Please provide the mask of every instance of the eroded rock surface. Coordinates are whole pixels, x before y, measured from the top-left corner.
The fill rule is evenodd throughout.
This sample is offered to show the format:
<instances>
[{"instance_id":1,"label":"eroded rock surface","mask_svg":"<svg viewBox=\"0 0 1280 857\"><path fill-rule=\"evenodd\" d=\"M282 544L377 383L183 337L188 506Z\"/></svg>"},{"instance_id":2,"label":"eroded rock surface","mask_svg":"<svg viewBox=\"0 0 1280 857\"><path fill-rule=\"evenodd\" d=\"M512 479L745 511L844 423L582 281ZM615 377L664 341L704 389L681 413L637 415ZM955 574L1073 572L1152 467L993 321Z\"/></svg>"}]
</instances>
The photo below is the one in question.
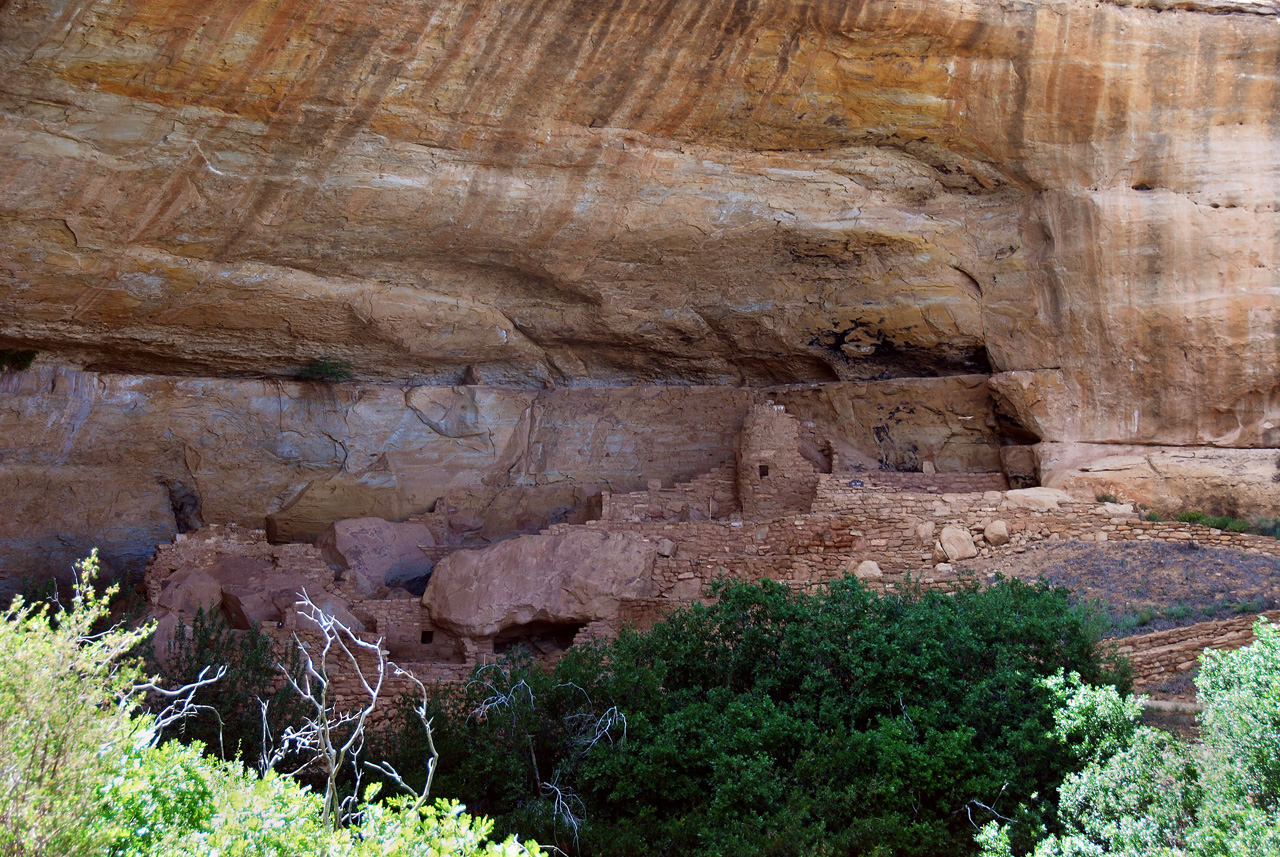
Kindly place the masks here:
<instances>
[{"instance_id":1,"label":"eroded rock surface","mask_svg":"<svg viewBox=\"0 0 1280 857\"><path fill-rule=\"evenodd\" d=\"M424 586L433 566L420 548L435 546L434 537L426 526L412 522L396 523L377 518L367 517L334 522L321 533L316 543L326 561L338 569L339 578L348 579L364 594L370 594L383 587L400 586Z\"/></svg>"},{"instance_id":2,"label":"eroded rock surface","mask_svg":"<svg viewBox=\"0 0 1280 857\"><path fill-rule=\"evenodd\" d=\"M454 552L438 563L422 600L435 625L465 636L484 637L534 626L584 626L592 622L617 619L620 601L647 597L654 593L651 576L657 549L656 542L628 533L578 529L544 535L524 536L486 548Z\"/></svg>"},{"instance_id":3,"label":"eroded rock surface","mask_svg":"<svg viewBox=\"0 0 1280 857\"><path fill-rule=\"evenodd\" d=\"M367 383L336 385L249 380L181 379L90 373L37 366L23 373L0 373L0 509L0 592L26 575L67 574L73 562L97 545L111 570L141 569L158 545L183 529L185 498L196 497L205 522L269 529L277 541L313 541L332 521L369 516L398 521L434 509L449 509L439 544L480 544L591 516L602 490L631 492L653 480L684 481L729 462L743 417L754 403L772 399L785 403L853 458L860 456L872 466L911 467L920 459L936 459L951 470L1000 468L1000 440L983 376L753 389L726 387L621 387L538 390L488 387L429 387Z\"/></svg>"},{"instance_id":4,"label":"eroded rock surface","mask_svg":"<svg viewBox=\"0 0 1280 857\"><path fill-rule=\"evenodd\" d=\"M1058 374L1046 389L1044 440L1279 446L1275 283L1280 231L1276 6L1272 0L1131 0L1001 3L948 0L792 3L679 0L658 10L638 1L612 4L307 0L297 3L94 2L5 4L0 22L0 337L85 365L141 372L292 374L317 357L343 357L364 377L572 384L638 381L768 383L999 371ZM433 403L424 418L473 441L465 411Z\"/></svg>"}]
</instances>

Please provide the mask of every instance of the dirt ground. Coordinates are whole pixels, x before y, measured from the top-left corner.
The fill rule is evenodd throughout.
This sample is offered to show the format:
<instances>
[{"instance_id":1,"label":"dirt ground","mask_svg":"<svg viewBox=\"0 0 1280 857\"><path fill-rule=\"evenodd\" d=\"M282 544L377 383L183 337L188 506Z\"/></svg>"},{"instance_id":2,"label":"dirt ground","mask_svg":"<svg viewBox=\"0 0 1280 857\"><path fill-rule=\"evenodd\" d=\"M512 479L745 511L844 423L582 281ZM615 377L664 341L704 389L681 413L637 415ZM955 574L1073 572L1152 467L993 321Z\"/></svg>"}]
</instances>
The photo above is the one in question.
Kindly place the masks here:
<instances>
[{"instance_id":1,"label":"dirt ground","mask_svg":"<svg viewBox=\"0 0 1280 857\"><path fill-rule=\"evenodd\" d=\"M1026 580L1041 579L1053 585L1068 587L1079 601L1093 602L1106 613L1110 626L1107 636L1122 637L1280 608L1280 559L1249 554L1235 550L1156 542L1121 542L1091 543L1064 541L1029 546L1024 553L996 558L977 558L955 564L957 571L982 577L997 573Z\"/></svg>"},{"instance_id":2,"label":"dirt ground","mask_svg":"<svg viewBox=\"0 0 1280 857\"><path fill-rule=\"evenodd\" d=\"M1118 638L1280 608L1280 559L1220 548L1201 547L1193 543L1131 542L1086 543L1074 541L1055 541L1029 546L1023 553L997 558L977 558L956 564L957 571L982 579L997 573L1026 580L1040 580L1072 590L1076 601L1091 602L1105 614L1104 636ZM1195 668L1159 686L1143 689L1153 699L1180 705L1195 702ZM1195 736L1194 714L1180 709L1165 710L1156 706L1149 707L1143 721L1186 737Z\"/></svg>"}]
</instances>

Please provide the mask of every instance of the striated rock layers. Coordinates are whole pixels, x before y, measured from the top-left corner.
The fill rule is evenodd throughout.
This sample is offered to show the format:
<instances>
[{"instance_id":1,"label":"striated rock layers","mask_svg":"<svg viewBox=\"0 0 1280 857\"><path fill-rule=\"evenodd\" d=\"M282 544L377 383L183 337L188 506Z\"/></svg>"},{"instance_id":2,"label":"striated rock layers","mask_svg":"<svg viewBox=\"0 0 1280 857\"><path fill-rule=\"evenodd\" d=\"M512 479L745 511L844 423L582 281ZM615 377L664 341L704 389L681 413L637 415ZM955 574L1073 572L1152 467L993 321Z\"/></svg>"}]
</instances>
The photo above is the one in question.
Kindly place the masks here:
<instances>
[{"instance_id":1,"label":"striated rock layers","mask_svg":"<svg viewBox=\"0 0 1280 857\"><path fill-rule=\"evenodd\" d=\"M487 382L787 382L982 371L1037 373L1034 388L1062 429L1056 441L1280 447L1276 293L1280 180L1277 8L1271 0L1019 0L816 0L422 2L78 0L0 6L0 337L87 365L142 373L289 374L315 357L346 358L364 376L458 382L469 365Z\"/></svg>"},{"instance_id":2,"label":"striated rock layers","mask_svg":"<svg viewBox=\"0 0 1280 857\"><path fill-rule=\"evenodd\" d=\"M1207 472L1229 491L1234 450L1280 447L1276 267L1280 259L1280 13L1274 0L685 0L594 3L577 0L288 0L200 3L183 0L0 2L0 349L38 348L37 371L0 380L7 521L0 542L24 563L106 540L130 557L176 528L269 515L277 538L312 538L336 517L400 518L429 507L449 485L543 490L542 510L584 503L579 486L690 476L727 461L740 414L765 395L742 388L821 382L811 406L843 422L857 411L843 383L927 376L990 376L999 439L1040 446L1039 475L1070 482L1111 446L1226 449L1180 473ZM347 361L367 384L343 390L227 378L288 378L318 358ZM628 383L725 385L682 394L693 404L633 416ZM925 467L944 443L897 446L890 466ZM636 453L614 434L616 412L659 445ZM1150 490L1190 496L1148 456ZM918 406L924 434L951 412ZM616 391L576 400L562 389L612 386ZM885 440L846 440L876 461ZM1260 477L1256 507L1277 497ZM983 424L989 403L960 414Z\"/></svg>"},{"instance_id":3,"label":"striated rock layers","mask_svg":"<svg viewBox=\"0 0 1280 857\"><path fill-rule=\"evenodd\" d=\"M0 592L24 576L61 572L96 544L113 569L141 568L159 544L204 522L268 528L277 541L314 540L334 520L367 516L399 521L445 504L452 509L441 544L482 544L598 511L601 491L625 492L689 479L733 461L735 437L752 405L773 399L807 422L832 454L852 465L912 469L927 460L948 471L1000 469L999 432L983 376L744 389L729 387L649 387L536 389L178 379L89 373L36 367L24 373L0 374L0 559ZM335 532L329 561L341 568L349 559ZM405 571L390 558L380 574Z\"/></svg>"}]
</instances>

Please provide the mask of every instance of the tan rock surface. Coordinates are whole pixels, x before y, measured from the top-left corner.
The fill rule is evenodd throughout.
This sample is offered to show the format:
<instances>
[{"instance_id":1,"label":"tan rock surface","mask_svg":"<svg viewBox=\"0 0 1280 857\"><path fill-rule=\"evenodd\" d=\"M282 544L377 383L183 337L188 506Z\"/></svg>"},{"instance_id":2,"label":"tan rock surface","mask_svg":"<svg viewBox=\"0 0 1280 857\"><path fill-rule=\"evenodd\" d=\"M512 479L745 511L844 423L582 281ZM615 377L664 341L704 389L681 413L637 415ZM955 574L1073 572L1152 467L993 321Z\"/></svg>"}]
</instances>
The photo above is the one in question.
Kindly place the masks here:
<instances>
[{"instance_id":1,"label":"tan rock surface","mask_svg":"<svg viewBox=\"0 0 1280 857\"><path fill-rule=\"evenodd\" d=\"M858 564L854 571L855 576L861 580L869 580L878 579L884 575L878 563L871 560L864 560Z\"/></svg>"},{"instance_id":2,"label":"tan rock surface","mask_svg":"<svg viewBox=\"0 0 1280 857\"><path fill-rule=\"evenodd\" d=\"M1223 449L1123 446L1092 444L1043 444L1036 446L1046 485L1062 488L1087 496L1110 493L1126 501L1138 502L1165 514L1193 511L1246 518L1276 517L1280 501L1280 451L1269 449Z\"/></svg>"},{"instance_id":3,"label":"tan rock surface","mask_svg":"<svg viewBox=\"0 0 1280 857\"><path fill-rule=\"evenodd\" d=\"M969 531L961 527L947 526L942 529L939 540L948 562L954 562L976 556L977 550L973 539Z\"/></svg>"},{"instance_id":4,"label":"tan rock surface","mask_svg":"<svg viewBox=\"0 0 1280 857\"><path fill-rule=\"evenodd\" d=\"M983 530L983 538L990 546L1001 546L1009 543L1010 537L1007 522L1000 520L996 520L987 525Z\"/></svg>"},{"instance_id":5,"label":"tan rock surface","mask_svg":"<svg viewBox=\"0 0 1280 857\"><path fill-rule=\"evenodd\" d=\"M1005 492L1004 497L1000 504L999 509L1039 511L1043 512L1059 510L1059 504L1065 502L1072 502L1072 498L1067 492L1055 488L1035 487L1036 488L1017 489Z\"/></svg>"},{"instance_id":6,"label":"tan rock surface","mask_svg":"<svg viewBox=\"0 0 1280 857\"><path fill-rule=\"evenodd\" d=\"M278 540L313 540L334 520L372 516L398 521L432 508L439 500L475 500L459 510L457 540L484 541L539 530L581 511L600 490L635 491L654 478L667 484L692 479L732 460L734 440L750 404L773 397L798 404L805 418L849 446L859 443L867 460L906 464L921 455L984 467L998 443L981 380L973 377L837 384L798 388L666 387L572 388L540 391L508 388L435 388L369 383L335 385L238 379L183 379L88 373L37 365L24 373L0 373L0 509L0 592L26 574L64 573L96 544L113 571L143 568L158 544L193 524L182 503L194 497L202 520L259 528L266 518Z\"/></svg>"},{"instance_id":7,"label":"tan rock surface","mask_svg":"<svg viewBox=\"0 0 1280 857\"><path fill-rule=\"evenodd\" d=\"M544 535L524 536L481 549L455 552L444 558L437 565L422 601L435 625L465 636L487 637L515 627L534 625L584 625L592 621L617 619L619 600L649 597L652 593L651 577L657 545L630 533L609 533L583 529Z\"/></svg>"},{"instance_id":8,"label":"tan rock surface","mask_svg":"<svg viewBox=\"0 0 1280 857\"><path fill-rule=\"evenodd\" d=\"M1280 56L1274 0L1075 0L813 3L680 0L658 12L633 4L304 0L299 4L104 0L95 4L6 3L0 21L0 337L94 366L148 372L290 374L318 355L349 359L363 376L458 381L470 365L491 382L605 383L622 380L780 382L980 370L1061 372L1061 389L1044 404L1054 427L1079 407L1067 441L1277 446L1275 269L1280 245L1280 152L1274 144Z\"/></svg>"},{"instance_id":9,"label":"tan rock surface","mask_svg":"<svg viewBox=\"0 0 1280 857\"><path fill-rule=\"evenodd\" d=\"M398 586L426 576L431 571L431 564L420 548L435 546L434 538L425 525L411 522L396 523L377 518L358 518L334 522L321 533L316 544L326 562L338 568L339 578L349 578L360 592L367 595L384 586Z\"/></svg>"}]
</instances>

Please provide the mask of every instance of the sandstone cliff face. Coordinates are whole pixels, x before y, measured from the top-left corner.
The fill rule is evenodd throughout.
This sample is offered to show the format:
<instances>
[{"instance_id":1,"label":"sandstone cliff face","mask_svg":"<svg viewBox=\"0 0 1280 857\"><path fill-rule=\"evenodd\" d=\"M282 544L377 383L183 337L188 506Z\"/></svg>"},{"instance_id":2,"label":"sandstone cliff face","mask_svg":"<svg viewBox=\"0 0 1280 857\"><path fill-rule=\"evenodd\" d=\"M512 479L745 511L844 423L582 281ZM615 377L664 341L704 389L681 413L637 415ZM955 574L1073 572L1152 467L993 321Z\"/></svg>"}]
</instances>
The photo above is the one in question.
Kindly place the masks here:
<instances>
[{"instance_id":1,"label":"sandstone cliff face","mask_svg":"<svg viewBox=\"0 0 1280 857\"><path fill-rule=\"evenodd\" d=\"M993 468L997 440L1045 443L1039 465L1053 484L1093 486L1109 446L1280 447L1276 265L1280 261L1279 10L1274 0L668 0L523 0L190 2L186 0L0 0L0 348L39 348L38 372L0 378L0 470L7 480L2 543L13 567L59 566L97 541L132 563L175 530L205 521L271 523L278 538L312 538L333 519L365 515L403 520L457 485L488 485L494 510L523 504L509 489L573 484L566 497L544 497L529 527L602 485L626 491L652 479L688 478L725 462L742 413L775 393L749 388L795 383L784 405L852 451L890 467ZM1131 472L1149 495L1192 500L1205 467L1227 492L1236 459L1201 456L1173 476L1151 457ZM365 384L339 389L277 382L319 357L348 360ZM1260 454L1246 507L1263 509L1277 499ZM629 383L721 386L650 392ZM943 377L935 389L908 379Z\"/></svg>"},{"instance_id":2,"label":"sandstone cliff face","mask_svg":"<svg viewBox=\"0 0 1280 857\"><path fill-rule=\"evenodd\" d=\"M999 439L983 376L777 388L689 387L572 388L555 390L179 379L86 373L37 367L22 373L0 374L0 570L0 593L23 576L69 571L71 562L97 544L112 569L141 568L160 542L207 522L261 528L265 518L279 540L313 540L334 520L364 516L398 520L426 511L451 490L484 492L476 536L480 543L547 527L602 490L621 492L691 479L732 460L734 440L751 405L775 399L839 444L847 460L896 468L932 461L947 470L999 469Z\"/></svg>"},{"instance_id":3,"label":"sandstone cliff face","mask_svg":"<svg viewBox=\"0 0 1280 857\"><path fill-rule=\"evenodd\" d=\"M1078 2L1071 0L884 0L627 3L289 0L221 4L166 0L69 0L0 5L0 337L90 366L144 373L289 374L315 356L346 357L366 376L457 382L470 364L491 382L597 384L622 380L772 383L994 370L1056 372L1050 405L1073 419L1058 441L1280 446L1275 294L1278 242L1277 5L1269 0Z\"/></svg>"}]
</instances>

